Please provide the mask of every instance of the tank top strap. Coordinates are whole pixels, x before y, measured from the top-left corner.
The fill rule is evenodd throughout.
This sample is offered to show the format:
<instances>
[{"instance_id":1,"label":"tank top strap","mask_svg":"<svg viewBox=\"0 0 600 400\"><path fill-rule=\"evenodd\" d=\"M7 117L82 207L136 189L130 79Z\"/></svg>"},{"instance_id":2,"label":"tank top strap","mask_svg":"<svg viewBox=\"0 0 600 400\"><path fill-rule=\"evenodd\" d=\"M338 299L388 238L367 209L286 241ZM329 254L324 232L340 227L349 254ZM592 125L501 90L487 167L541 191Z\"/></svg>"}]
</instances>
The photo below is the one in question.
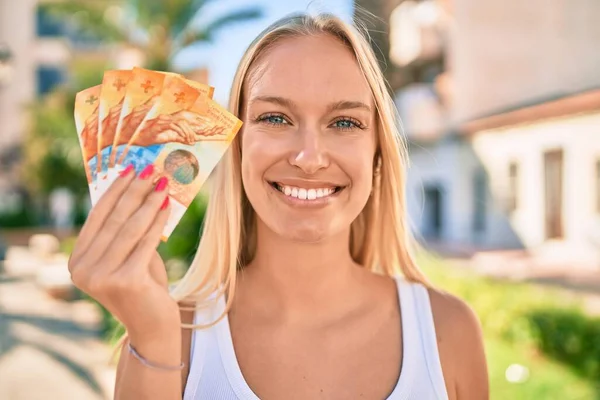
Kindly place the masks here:
<instances>
[{"instance_id":1,"label":"tank top strap","mask_svg":"<svg viewBox=\"0 0 600 400\"><path fill-rule=\"evenodd\" d=\"M196 395L207 359L207 347L214 341L213 334L213 329L201 329L197 328L192 331L192 336L190 346L190 353L188 378L184 392L183 400L192 400L196 399ZM221 299L217 299L215 303L211 306L197 309L194 313L194 325L206 325L212 323L217 319L224 308L224 305Z\"/></svg>"},{"instance_id":2,"label":"tank top strap","mask_svg":"<svg viewBox=\"0 0 600 400\"><path fill-rule=\"evenodd\" d=\"M400 298L409 304L406 307L402 306L402 313L406 308L410 314L409 319L413 324L409 325L414 329L403 329L403 333L409 333L410 330L415 333L414 344L419 345L421 356L426 365L431 385L438 399L448 399L445 386L445 382L440 359L435 326L428 289L424 285L417 283L409 283L404 281L400 284L403 285L402 291L405 295Z\"/></svg>"}]
</instances>

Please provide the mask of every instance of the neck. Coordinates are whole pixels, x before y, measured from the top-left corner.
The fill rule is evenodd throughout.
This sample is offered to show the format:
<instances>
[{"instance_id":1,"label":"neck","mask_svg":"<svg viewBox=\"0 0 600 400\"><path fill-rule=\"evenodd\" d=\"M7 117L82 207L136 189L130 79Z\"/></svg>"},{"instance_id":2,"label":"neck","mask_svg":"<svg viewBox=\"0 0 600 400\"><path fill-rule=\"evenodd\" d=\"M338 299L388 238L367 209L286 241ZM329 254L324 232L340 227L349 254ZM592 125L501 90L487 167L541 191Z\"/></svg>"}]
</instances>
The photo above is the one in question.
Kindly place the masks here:
<instances>
[{"instance_id":1,"label":"neck","mask_svg":"<svg viewBox=\"0 0 600 400\"><path fill-rule=\"evenodd\" d=\"M350 295L354 287L352 284L359 270L350 255L349 244L350 228L318 243L307 243L285 238L272 231L261 222L257 220L257 250L251 264L245 267L240 279L243 298L253 297L261 308L268 307L270 312L274 312L287 319L295 319L307 316L313 319L315 310L326 312L328 308L333 308ZM243 286L247 286L247 292Z\"/></svg>"}]
</instances>

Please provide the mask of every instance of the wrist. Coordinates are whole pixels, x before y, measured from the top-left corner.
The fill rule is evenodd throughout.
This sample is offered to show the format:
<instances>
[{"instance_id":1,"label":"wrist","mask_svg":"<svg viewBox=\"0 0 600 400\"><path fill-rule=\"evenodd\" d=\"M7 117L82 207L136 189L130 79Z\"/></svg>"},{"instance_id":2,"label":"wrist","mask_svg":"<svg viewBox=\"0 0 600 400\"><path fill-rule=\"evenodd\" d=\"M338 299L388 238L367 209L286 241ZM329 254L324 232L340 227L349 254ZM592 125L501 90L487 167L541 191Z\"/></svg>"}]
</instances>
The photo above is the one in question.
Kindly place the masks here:
<instances>
[{"instance_id":1,"label":"wrist","mask_svg":"<svg viewBox=\"0 0 600 400\"><path fill-rule=\"evenodd\" d=\"M177 330L156 332L149 332L142 335L138 334L129 334L129 343L141 357L151 363L159 365L168 365L175 366L180 364L182 359L182 351L181 347L182 343L181 330Z\"/></svg>"},{"instance_id":2,"label":"wrist","mask_svg":"<svg viewBox=\"0 0 600 400\"><path fill-rule=\"evenodd\" d=\"M141 332L127 330L129 342L136 348L144 348L152 346L162 346L169 347L179 345L182 337L181 332L181 328L178 326L151 329Z\"/></svg>"}]
</instances>

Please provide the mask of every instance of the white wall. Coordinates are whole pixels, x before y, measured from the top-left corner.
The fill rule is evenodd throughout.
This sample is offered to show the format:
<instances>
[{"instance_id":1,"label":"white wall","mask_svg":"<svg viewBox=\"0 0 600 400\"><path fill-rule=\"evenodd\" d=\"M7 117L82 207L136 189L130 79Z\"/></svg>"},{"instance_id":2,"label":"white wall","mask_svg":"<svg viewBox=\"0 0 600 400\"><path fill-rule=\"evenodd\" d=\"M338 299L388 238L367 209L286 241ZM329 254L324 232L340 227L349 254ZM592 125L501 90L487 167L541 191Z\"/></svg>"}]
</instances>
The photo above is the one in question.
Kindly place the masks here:
<instances>
[{"instance_id":1,"label":"white wall","mask_svg":"<svg viewBox=\"0 0 600 400\"><path fill-rule=\"evenodd\" d=\"M565 93L572 93L600 86L600 53L597 48L600 41L600 0L514 0L492 1L454 0L452 6L454 17L450 37L449 67L453 78L453 119L460 121L478 117L526 102L530 102Z\"/></svg>"},{"instance_id":2,"label":"white wall","mask_svg":"<svg viewBox=\"0 0 600 400\"><path fill-rule=\"evenodd\" d=\"M599 215L595 209L596 195L595 164L600 158L600 113L594 113L544 121L533 124L483 131L474 136L472 143L474 149L492 178L492 190L496 197L502 197L508 186L508 165L513 160L518 162L520 171L519 191L520 203L518 208L511 218L511 224L528 247L537 246L545 242L544 203L544 176L543 155L546 150L563 149L563 217L564 243L572 248L574 252L593 252L593 236L598 234L600 227Z\"/></svg>"},{"instance_id":3,"label":"white wall","mask_svg":"<svg viewBox=\"0 0 600 400\"><path fill-rule=\"evenodd\" d=\"M24 123L22 109L22 105L29 103L35 96L35 69L36 65L35 38L35 18L36 0L0 0L0 42L7 43L12 52L13 77L9 85L0 89L0 149L4 145L13 144L20 139Z\"/></svg>"},{"instance_id":4,"label":"white wall","mask_svg":"<svg viewBox=\"0 0 600 400\"><path fill-rule=\"evenodd\" d=\"M450 245L486 248L515 248L546 249L557 245L574 260L593 263L600 261L600 216L595 209L596 203L595 163L600 159L600 112L594 114L578 115L531 124L484 131L473 136L470 141L454 141L448 140L427 145L413 145L410 152L411 166L408 171L407 188L408 212L418 233L423 219L423 199L421 192L424 185L440 182L444 188L443 231L441 241ZM563 150L563 223L564 239L559 241L545 241L544 152L559 148ZM486 229L481 233L473 233L474 198L473 175L479 168L487 172L489 185L487 202ZM515 160L519 166L519 201L517 211L508 215L506 208L509 180L509 164Z\"/></svg>"},{"instance_id":5,"label":"white wall","mask_svg":"<svg viewBox=\"0 0 600 400\"><path fill-rule=\"evenodd\" d=\"M470 182L471 172L476 170L478 162L474 157L469 155L464 143L448 140L429 145L423 144L410 146L410 167L408 171L407 186L407 198L409 215L418 233L424 220L423 205L424 200L422 192L424 187L429 184L440 184L443 189L442 230L441 241L459 244L469 243L472 238L471 224L472 206Z\"/></svg>"}]
</instances>

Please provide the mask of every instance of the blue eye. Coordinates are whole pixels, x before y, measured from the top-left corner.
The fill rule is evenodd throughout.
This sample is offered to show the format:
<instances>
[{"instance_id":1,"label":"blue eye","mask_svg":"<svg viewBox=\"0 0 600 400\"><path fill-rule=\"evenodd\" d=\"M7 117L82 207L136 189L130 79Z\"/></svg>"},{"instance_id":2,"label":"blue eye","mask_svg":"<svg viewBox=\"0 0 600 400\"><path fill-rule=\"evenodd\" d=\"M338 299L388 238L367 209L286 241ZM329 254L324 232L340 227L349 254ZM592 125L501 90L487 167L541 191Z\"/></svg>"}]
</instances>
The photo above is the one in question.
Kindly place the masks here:
<instances>
[{"instance_id":1,"label":"blue eye","mask_svg":"<svg viewBox=\"0 0 600 400\"><path fill-rule=\"evenodd\" d=\"M352 121L348 120L340 120L335 122L337 128L343 128L347 129L352 128L356 126Z\"/></svg>"},{"instance_id":2,"label":"blue eye","mask_svg":"<svg viewBox=\"0 0 600 400\"><path fill-rule=\"evenodd\" d=\"M352 119L346 118L341 118L333 122L334 129L335 128L343 131L346 130L352 130L356 128L363 129L364 129L362 125L359 122Z\"/></svg>"},{"instance_id":3,"label":"blue eye","mask_svg":"<svg viewBox=\"0 0 600 400\"><path fill-rule=\"evenodd\" d=\"M288 123L284 117L285 116L274 114L270 114L272 115L265 115L258 118L259 123L260 122L264 122L273 125L279 125L288 124Z\"/></svg>"}]
</instances>

